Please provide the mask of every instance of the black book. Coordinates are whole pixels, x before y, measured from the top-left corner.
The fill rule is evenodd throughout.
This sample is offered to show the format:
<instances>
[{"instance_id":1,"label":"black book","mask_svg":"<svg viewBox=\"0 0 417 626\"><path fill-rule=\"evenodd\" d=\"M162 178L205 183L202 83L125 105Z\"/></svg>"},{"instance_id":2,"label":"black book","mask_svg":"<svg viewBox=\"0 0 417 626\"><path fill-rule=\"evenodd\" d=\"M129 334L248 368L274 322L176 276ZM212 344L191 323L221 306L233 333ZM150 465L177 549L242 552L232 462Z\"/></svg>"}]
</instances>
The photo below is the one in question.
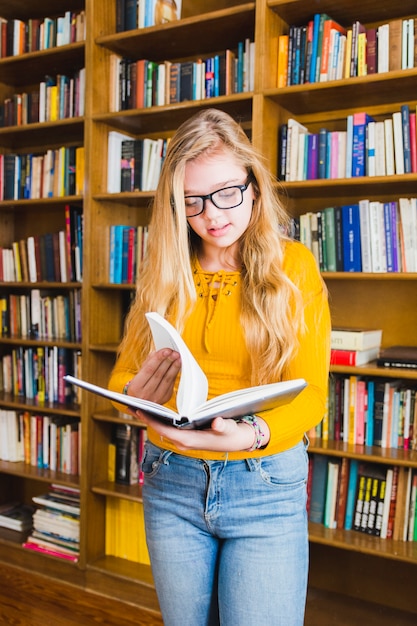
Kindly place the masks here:
<instances>
[{"instance_id":1,"label":"black book","mask_svg":"<svg viewBox=\"0 0 417 626\"><path fill-rule=\"evenodd\" d=\"M384 367L406 368L417 369L417 347L413 346L395 345L383 350L377 360L377 365Z\"/></svg>"},{"instance_id":2,"label":"black book","mask_svg":"<svg viewBox=\"0 0 417 626\"><path fill-rule=\"evenodd\" d=\"M138 428L127 424L117 424L115 427L114 437L115 451L115 483L131 485L138 483L139 475L138 457L139 443L139 433Z\"/></svg>"}]
</instances>

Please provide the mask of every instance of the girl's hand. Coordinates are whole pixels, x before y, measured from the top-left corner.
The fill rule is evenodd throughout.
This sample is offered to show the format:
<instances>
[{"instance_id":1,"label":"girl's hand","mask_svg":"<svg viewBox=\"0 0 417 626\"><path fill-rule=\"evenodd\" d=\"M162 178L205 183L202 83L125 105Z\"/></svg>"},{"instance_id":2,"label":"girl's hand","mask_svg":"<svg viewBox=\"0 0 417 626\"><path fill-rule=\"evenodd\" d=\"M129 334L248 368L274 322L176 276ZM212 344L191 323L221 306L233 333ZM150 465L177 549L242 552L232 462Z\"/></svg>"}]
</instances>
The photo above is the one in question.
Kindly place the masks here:
<instances>
[{"instance_id":1,"label":"girl's hand","mask_svg":"<svg viewBox=\"0 0 417 626\"><path fill-rule=\"evenodd\" d=\"M232 419L216 417L211 424L210 428L203 430L183 429L163 424L159 421L154 419L147 413L138 410L135 415L160 435L162 447L164 442L169 442L180 450L189 450L193 449L214 451L219 452L229 452L242 451L250 449L254 442L255 434L254 428L249 424L245 423L239 423ZM268 443L270 435L268 426L264 420L258 417L259 423L264 434L263 445Z\"/></svg>"},{"instance_id":2,"label":"girl's hand","mask_svg":"<svg viewBox=\"0 0 417 626\"><path fill-rule=\"evenodd\" d=\"M144 362L141 369L130 382L127 391L127 395L134 396L160 404L164 404L171 398L176 378L181 368L181 362L179 353L168 348L165 348L151 353Z\"/></svg>"}]
</instances>

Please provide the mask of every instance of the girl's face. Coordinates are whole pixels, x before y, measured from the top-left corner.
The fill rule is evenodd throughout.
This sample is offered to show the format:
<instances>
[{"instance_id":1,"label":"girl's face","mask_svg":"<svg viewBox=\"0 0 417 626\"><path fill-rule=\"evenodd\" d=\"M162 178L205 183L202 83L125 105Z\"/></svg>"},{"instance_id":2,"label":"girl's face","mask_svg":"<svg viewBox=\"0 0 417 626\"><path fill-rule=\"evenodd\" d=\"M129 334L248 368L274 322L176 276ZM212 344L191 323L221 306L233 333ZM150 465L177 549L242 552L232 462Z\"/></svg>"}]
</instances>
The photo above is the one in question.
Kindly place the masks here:
<instances>
[{"instance_id":1,"label":"girl's face","mask_svg":"<svg viewBox=\"0 0 417 626\"><path fill-rule=\"evenodd\" d=\"M243 166L239 164L231 152L223 147L216 151L209 154L204 154L192 161L188 162L185 169L184 192L186 199L186 208L188 215L197 212L203 207L203 211L199 214L188 218L188 223L195 233L201 238L202 246L202 256L215 260L219 258L226 247L233 258L237 250L237 242L247 229L251 217L253 202L255 197L252 183L247 186L246 190L232 189L226 188L245 185L248 179L247 172ZM197 198L187 198L187 196L205 196L219 191L223 190L213 198L216 203L223 206L240 203L233 208L222 209L216 206L209 197L202 201Z\"/></svg>"}]
</instances>

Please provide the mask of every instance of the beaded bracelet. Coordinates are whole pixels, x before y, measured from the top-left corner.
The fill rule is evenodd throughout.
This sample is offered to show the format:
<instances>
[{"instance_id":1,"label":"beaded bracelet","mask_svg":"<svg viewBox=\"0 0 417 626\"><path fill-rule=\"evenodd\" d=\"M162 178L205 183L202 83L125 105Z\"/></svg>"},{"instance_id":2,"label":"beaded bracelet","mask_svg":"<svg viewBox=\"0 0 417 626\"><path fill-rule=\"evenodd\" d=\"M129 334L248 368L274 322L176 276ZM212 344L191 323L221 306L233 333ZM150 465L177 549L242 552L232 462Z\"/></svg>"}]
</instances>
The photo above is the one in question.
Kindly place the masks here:
<instances>
[{"instance_id":1,"label":"beaded bracelet","mask_svg":"<svg viewBox=\"0 0 417 626\"><path fill-rule=\"evenodd\" d=\"M127 382L126 382L123 388L122 392L124 395L128 395L128 389L133 380L134 379L131 379Z\"/></svg>"},{"instance_id":2,"label":"beaded bracelet","mask_svg":"<svg viewBox=\"0 0 417 626\"><path fill-rule=\"evenodd\" d=\"M255 436L254 441L251 447L247 449L248 452L252 452L261 448L263 443L264 434L261 429L258 419L256 415L245 415L238 419L238 423L245 423L253 427Z\"/></svg>"}]
</instances>

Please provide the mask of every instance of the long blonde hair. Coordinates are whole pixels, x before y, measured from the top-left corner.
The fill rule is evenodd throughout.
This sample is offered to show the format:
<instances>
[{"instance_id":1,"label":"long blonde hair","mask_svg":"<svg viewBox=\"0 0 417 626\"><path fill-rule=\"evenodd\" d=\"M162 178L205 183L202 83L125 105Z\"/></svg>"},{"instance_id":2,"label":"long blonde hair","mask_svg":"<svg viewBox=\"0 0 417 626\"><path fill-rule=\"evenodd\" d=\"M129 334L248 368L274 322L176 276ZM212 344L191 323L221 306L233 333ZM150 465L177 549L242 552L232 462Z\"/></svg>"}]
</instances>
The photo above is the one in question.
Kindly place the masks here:
<instances>
[{"instance_id":1,"label":"long blonde hair","mask_svg":"<svg viewBox=\"0 0 417 626\"><path fill-rule=\"evenodd\" d=\"M124 361L136 364L138 368L152 348L150 331L144 314L148 311L156 311L167 318L181 331L196 299L196 294L192 271L192 260L198 253L200 240L188 226L185 215L184 182L186 164L205 153L222 147L230 151L235 159L252 175L256 196L249 225L239 244L242 273L241 323L245 333L247 347L252 359L253 385L279 380L297 347L297 337L303 323L301 296L297 288L283 272L283 252L287 239L286 231L288 216L278 196L276 182L261 157L254 148L240 125L224 112L216 109L204 109L182 124L170 141L154 200L150 224L147 255L138 281L135 299L127 317L125 333L118 352Z\"/></svg>"}]
</instances>

